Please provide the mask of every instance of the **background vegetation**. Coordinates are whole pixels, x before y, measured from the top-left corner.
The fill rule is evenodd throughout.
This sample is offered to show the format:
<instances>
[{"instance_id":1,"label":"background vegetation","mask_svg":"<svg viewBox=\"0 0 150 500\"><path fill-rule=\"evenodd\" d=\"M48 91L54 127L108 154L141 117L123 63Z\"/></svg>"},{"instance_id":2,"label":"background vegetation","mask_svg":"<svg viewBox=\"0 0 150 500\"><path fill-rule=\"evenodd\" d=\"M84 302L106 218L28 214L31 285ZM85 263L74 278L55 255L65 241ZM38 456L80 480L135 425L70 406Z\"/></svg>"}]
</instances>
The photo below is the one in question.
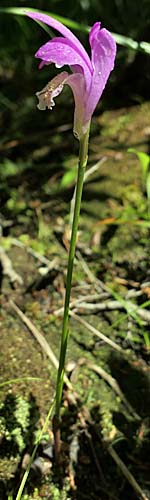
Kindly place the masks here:
<instances>
[{"instance_id":1,"label":"background vegetation","mask_svg":"<svg viewBox=\"0 0 150 500\"><path fill-rule=\"evenodd\" d=\"M149 105L150 73L150 4L149 0L59 0L19 1L3 0L0 6L0 107L1 136L0 141L0 244L22 282L12 283L1 269L0 391L0 496L3 500L15 498L23 473L26 468L55 391L56 373L45 353L22 322L15 308L14 303L44 336L58 358L62 317L54 313L62 308L64 293L69 237L69 209L74 190L78 145L72 134L73 100L68 88L57 99L53 112L39 113L35 93L44 87L56 71L48 65L40 72L33 53L48 39L48 34L35 23L24 16L7 10L15 7L40 9L63 17L89 51L87 29L97 20L119 37L116 66L92 120L89 156L89 168L96 164L97 168L85 183L76 260L73 279L72 300L83 299L83 304L75 311L86 324L70 318L71 331L68 354L68 374L78 396L75 406L67 389L64 393L63 426L64 457L60 474L56 471L53 458L51 425L45 434L37 453L23 500L41 499L64 500L76 499L97 500L133 500L141 497L147 500L150 494L149 469L150 435L149 413L150 395L150 335L149 328L150 276L149 272L150 188L149 162L150 146ZM111 445L141 486L142 493L137 493L111 455ZM87 329L89 324L104 334L116 344L118 352ZM122 392L115 391L111 379L104 372L114 378ZM90 368L90 364L104 370L101 374ZM140 45L142 41L147 42L145 52ZM113 300L115 305L111 311L108 306ZM104 305L103 312L97 308L99 303ZM135 51L134 40L140 44Z\"/></svg>"}]
</instances>

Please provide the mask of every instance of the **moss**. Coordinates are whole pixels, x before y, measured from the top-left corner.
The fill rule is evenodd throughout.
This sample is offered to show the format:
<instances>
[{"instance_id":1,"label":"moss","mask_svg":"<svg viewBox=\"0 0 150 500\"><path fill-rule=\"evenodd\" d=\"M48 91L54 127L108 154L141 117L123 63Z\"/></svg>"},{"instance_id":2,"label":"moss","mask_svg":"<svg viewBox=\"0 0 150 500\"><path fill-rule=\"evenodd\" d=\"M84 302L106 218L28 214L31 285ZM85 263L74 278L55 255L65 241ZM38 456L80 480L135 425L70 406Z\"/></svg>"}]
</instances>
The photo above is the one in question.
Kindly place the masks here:
<instances>
[{"instance_id":1,"label":"moss","mask_svg":"<svg viewBox=\"0 0 150 500\"><path fill-rule=\"evenodd\" d=\"M50 482L50 478L48 483L44 485L40 487L42 488L35 488L32 494L26 494L22 496L22 500L41 500L42 497L42 500L71 500L71 498L69 494L70 486L69 482L65 479L63 487L61 488L56 484Z\"/></svg>"},{"instance_id":2,"label":"moss","mask_svg":"<svg viewBox=\"0 0 150 500\"><path fill-rule=\"evenodd\" d=\"M21 452L25 445L24 436L28 427L29 423L29 414L30 410L29 406L29 402L21 396L17 396L14 398L10 396L0 406L0 431L1 437L7 441L13 441L18 447L19 452Z\"/></svg>"}]
</instances>

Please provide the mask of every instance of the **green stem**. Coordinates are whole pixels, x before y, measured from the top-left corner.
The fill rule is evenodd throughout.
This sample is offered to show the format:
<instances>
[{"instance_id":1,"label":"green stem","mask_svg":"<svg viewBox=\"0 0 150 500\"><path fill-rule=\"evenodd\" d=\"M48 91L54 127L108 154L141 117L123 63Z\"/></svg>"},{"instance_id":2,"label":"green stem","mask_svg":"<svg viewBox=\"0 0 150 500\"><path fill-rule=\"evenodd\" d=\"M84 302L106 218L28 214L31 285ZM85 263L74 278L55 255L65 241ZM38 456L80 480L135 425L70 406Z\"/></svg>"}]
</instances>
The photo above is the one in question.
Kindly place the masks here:
<instances>
[{"instance_id":1,"label":"green stem","mask_svg":"<svg viewBox=\"0 0 150 500\"><path fill-rule=\"evenodd\" d=\"M80 141L78 173L76 189L76 194L74 212L72 227L72 231L71 235L70 246L68 261L67 277L66 284L66 293L65 300L63 321L60 352L59 365L57 378L56 395L56 416L59 420L64 379L65 361L66 353L69 331L68 325L69 319L69 308L71 289L73 266L75 253L76 241L78 226L80 212L82 193L84 177L85 170L87 163L88 153L89 127L87 131L82 137Z\"/></svg>"}]
</instances>

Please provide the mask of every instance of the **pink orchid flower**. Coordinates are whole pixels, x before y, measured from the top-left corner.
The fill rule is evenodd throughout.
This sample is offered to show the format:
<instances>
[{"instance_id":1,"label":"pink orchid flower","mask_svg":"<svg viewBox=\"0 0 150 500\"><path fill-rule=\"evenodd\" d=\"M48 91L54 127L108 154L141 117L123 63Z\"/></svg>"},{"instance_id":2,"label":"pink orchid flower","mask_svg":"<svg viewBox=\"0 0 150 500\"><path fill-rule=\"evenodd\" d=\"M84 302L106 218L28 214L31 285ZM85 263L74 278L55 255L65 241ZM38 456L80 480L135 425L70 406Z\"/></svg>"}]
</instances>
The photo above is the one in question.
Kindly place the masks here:
<instances>
[{"instance_id":1,"label":"pink orchid flower","mask_svg":"<svg viewBox=\"0 0 150 500\"><path fill-rule=\"evenodd\" d=\"M39 48L34 57L41 58L40 69L46 64L54 63L57 69L67 65L70 67L72 73L70 74L66 71L62 71L47 84L44 89L36 94L39 99L38 109L45 110L47 106L50 110L55 105L54 98L60 94L65 83L71 87L74 97L75 102L74 125L74 134L79 140L87 129L94 111L104 89L110 74L114 67L114 63L116 54L116 44L114 39L110 32L104 28L102 30L100 22L96 22L91 29L89 36L89 40L91 48L91 60L88 54L76 36L64 25L55 19L46 14L29 12L26 14L35 20L43 22L56 30L64 36L55 37Z\"/></svg>"}]
</instances>

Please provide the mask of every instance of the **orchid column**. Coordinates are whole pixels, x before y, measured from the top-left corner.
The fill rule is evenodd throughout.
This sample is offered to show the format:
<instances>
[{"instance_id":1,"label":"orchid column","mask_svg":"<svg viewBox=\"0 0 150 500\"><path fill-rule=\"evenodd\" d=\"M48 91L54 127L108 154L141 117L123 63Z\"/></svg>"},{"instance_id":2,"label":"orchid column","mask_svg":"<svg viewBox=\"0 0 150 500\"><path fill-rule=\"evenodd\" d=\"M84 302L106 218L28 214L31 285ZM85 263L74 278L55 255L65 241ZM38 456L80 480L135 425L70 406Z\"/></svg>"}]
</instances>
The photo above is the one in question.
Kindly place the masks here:
<instances>
[{"instance_id":1,"label":"orchid column","mask_svg":"<svg viewBox=\"0 0 150 500\"><path fill-rule=\"evenodd\" d=\"M71 87L74 97L75 104L74 121L74 134L80 143L79 154L78 175L76 189L76 196L68 262L68 267L66 285L66 292L60 353L59 366L57 379L56 398L56 416L59 421L64 377L65 361L69 330L68 328L69 314L69 308L71 288L73 265L75 252L76 240L80 210L82 193L84 174L87 162L89 133L91 118L98 102L101 96L111 71L113 70L116 53L116 46L115 41L110 32L103 28L102 30L100 23L96 22L90 31L89 40L91 48L91 59L80 42L70 30L58 21L49 16L42 13L32 12L27 12L28 16L49 26L59 32L63 36L55 37L40 48L34 56L41 59L39 67L43 68L45 64L49 64L54 63L57 69L67 65L71 72L63 71L57 74L41 91L36 94L39 100L38 109L43 110L47 108L51 110L55 104L53 99L60 94L65 84Z\"/></svg>"}]
</instances>

